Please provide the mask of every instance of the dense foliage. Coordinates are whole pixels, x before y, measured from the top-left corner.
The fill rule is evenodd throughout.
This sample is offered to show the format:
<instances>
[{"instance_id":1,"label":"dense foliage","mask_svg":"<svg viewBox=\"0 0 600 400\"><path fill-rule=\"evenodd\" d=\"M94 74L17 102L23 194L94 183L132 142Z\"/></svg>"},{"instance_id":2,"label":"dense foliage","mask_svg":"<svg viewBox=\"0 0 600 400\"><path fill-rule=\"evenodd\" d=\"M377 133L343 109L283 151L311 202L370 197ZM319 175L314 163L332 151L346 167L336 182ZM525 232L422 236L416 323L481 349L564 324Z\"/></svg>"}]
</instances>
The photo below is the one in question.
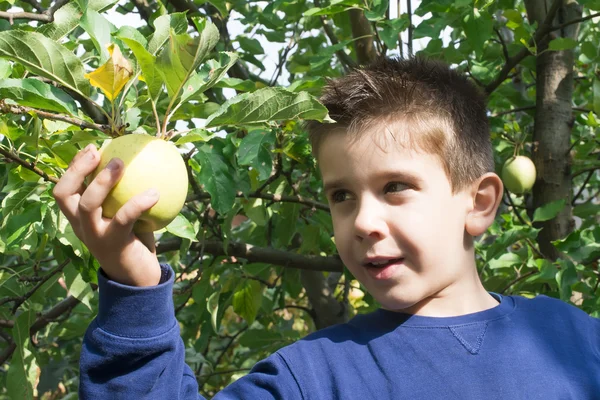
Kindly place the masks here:
<instances>
[{"instance_id":1,"label":"dense foliage","mask_svg":"<svg viewBox=\"0 0 600 400\"><path fill-rule=\"evenodd\" d=\"M541 294L561 298L600 318L600 196L599 159L600 91L597 17L600 1L567 2L544 0L440 0L415 3L400 1L400 16L390 15L388 0L275 0L268 2L241 0L116 1L112 0L7 0L0 5L0 398L77 398L79 352L84 332L97 310L96 273L99 266L77 238L54 202L51 189L79 148L125 133L145 133L173 140L183 153L191 176L188 200L178 219L156 235L161 260L170 263L177 273L174 296L188 363L196 373L203 394L209 397L270 353L312 331L376 308L375 302L343 268L336 254L328 208L321 191L319 174L301 120L327 118L326 110L315 100L327 79L383 54L419 54L443 59L464 71L489 94L489 111L498 173L508 158L517 154L532 156L539 175L533 192L518 196L507 192L495 223L477 242L478 267L487 290L529 296ZM109 15L139 16L142 27L114 26ZM264 66L274 49L278 49L275 69Z\"/></svg>"}]
</instances>

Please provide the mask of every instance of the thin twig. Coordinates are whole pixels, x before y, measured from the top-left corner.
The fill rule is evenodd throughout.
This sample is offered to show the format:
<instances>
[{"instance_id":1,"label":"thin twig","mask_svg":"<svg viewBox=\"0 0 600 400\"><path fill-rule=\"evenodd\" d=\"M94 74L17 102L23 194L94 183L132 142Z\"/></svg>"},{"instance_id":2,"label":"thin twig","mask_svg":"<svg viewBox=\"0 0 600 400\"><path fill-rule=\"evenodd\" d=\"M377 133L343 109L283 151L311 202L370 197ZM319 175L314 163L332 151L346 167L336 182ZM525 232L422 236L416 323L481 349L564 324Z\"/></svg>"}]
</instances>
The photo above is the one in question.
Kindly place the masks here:
<instances>
[{"instance_id":1,"label":"thin twig","mask_svg":"<svg viewBox=\"0 0 600 400\"><path fill-rule=\"evenodd\" d=\"M593 14L566 22L556 26L553 26L551 29L552 31L557 30L563 29L565 27L574 24L582 22L598 17L600 17L600 12Z\"/></svg>"},{"instance_id":2,"label":"thin twig","mask_svg":"<svg viewBox=\"0 0 600 400\"><path fill-rule=\"evenodd\" d=\"M597 169L600 169L600 167L596 167L589 171L589 173L581 186L579 190L573 198L571 204L573 206L575 205L576 201L583 192L584 191L586 186L594 174ZM573 175L574 178L577 175Z\"/></svg>"},{"instance_id":3,"label":"thin twig","mask_svg":"<svg viewBox=\"0 0 600 400\"><path fill-rule=\"evenodd\" d=\"M527 273L516 278L512 281L501 291L500 290L500 294L503 294L515 284L524 279L538 272L539 271L534 270L527 272Z\"/></svg>"},{"instance_id":4,"label":"thin twig","mask_svg":"<svg viewBox=\"0 0 600 400\"><path fill-rule=\"evenodd\" d=\"M525 225L530 225L530 224L526 222L520 214L513 202L511 196L510 198L510 193L505 187L505 193L507 198L509 202L511 207L512 207L515 214L521 223Z\"/></svg>"},{"instance_id":5,"label":"thin twig","mask_svg":"<svg viewBox=\"0 0 600 400\"><path fill-rule=\"evenodd\" d=\"M355 67L357 65L352 58L342 50L335 51L335 53L345 70L348 71ZM327 37L328 37L332 46L336 46L339 42L333 30L325 16L319 16L322 25ZM320 0L314 0L315 7L321 7Z\"/></svg>"},{"instance_id":6,"label":"thin twig","mask_svg":"<svg viewBox=\"0 0 600 400\"><path fill-rule=\"evenodd\" d=\"M15 162L39 175L46 181L54 183L58 183L58 178L51 176L49 176L46 172L35 166L35 162L28 162L20 158L16 155L10 152L0 148L0 154L12 161Z\"/></svg>"},{"instance_id":7,"label":"thin twig","mask_svg":"<svg viewBox=\"0 0 600 400\"><path fill-rule=\"evenodd\" d=\"M551 24L558 10L562 4L562 0L554 0L547 14L545 19L529 42L528 46L524 48L512 58L508 59L497 77L485 87L486 94L491 94L507 77L515 66L521 62L526 57L530 54L529 48L535 45L545 38L547 34L551 32L552 28Z\"/></svg>"},{"instance_id":8,"label":"thin twig","mask_svg":"<svg viewBox=\"0 0 600 400\"><path fill-rule=\"evenodd\" d=\"M414 27L412 23L412 6L411 1L413 0L407 0L407 13L409 22L408 31L408 38L407 42L408 50L408 56L411 57L413 56L413 35Z\"/></svg>"},{"instance_id":9,"label":"thin twig","mask_svg":"<svg viewBox=\"0 0 600 400\"><path fill-rule=\"evenodd\" d=\"M535 104L530 106L528 106L520 107L504 111L497 113L491 116L492 118L497 117L498 117L512 113L520 112L525 111L531 110L536 108Z\"/></svg>"},{"instance_id":10,"label":"thin twig","mask_svg":"<svg viewBox=\"0 0 600 400\"><path fill-rule=\"evenodd\" d=\"M499 29L495 28L494 29L499 39L502 46L503 52L505 59L505 61L508 61L510 57L509 54L506 44Z\"/></svg>"},{"instance_id":11,"label":"thin twig","mask_svg":"<svg viewBox=\"0 0 600 400\"><path fill-rule=\"evenodd\" d=\"M44 279L39 282L30 290L25 294L21 296L15 297L8 297L0 300L0 305L10 302L14 302L12 312L13 314L17 311L18 307L28 299L44 284L52 277L63 270L66 265L72 260L67 259L59 265L52 271L45 276Z\"/></svg>"},{"instance_id":12,"label":"thin twig","mask_svg":"<svg viewBox=\"0 0 600 400\"><path fill-rule=\"evenodd\" d=\"M76 126L78 126L82 129L91 129L101 131L109 135L111 134L111 130L109 126L96 124L77 118L75 118L60 114L56 114L48 112L25 106L7 104L0 101L0 113L23 114L28 114L33 113L43 118L60 121L67 122Z\"/></svg>"},{"instance_id":13,"label":"thin twig","mask_svg":"<svg viewBox=\"0 0 600 400\"><path fill-rule=\"evenodd\" d=\"M257 193L256 192L246 195L239 193L235 194L237 198L259 198L276 202L285 202L296 203L300 204L316 209L318 209L323 211L330 212L329 208L327 205L314 200L304 198L303 196L284 196L276 194L266 193ZM199 195L195 195L190 197L185 201L188 202L198 200L210 199L210 193L204 192Z\"/></svg>"}]
</instances>

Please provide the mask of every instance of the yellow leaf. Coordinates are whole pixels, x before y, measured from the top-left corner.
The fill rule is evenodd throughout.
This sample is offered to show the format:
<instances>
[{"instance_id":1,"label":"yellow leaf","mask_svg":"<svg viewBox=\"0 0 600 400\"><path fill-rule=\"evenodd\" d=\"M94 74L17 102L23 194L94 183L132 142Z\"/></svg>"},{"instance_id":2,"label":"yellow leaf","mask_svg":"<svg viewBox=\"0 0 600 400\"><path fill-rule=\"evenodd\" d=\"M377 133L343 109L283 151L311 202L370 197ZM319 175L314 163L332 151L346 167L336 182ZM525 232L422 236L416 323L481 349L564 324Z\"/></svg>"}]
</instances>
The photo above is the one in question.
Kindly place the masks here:
<instances>
[{"instance_id":1,"label":"yellow leaf","mask_svg":"<svg viewBox=\"0 0 600 400\"><path fill-rule=\"evenodd\" d=\"M94 71L85 75L93 86L100 88L104 93L108 100L112 102L116 98L123 88L133 75L133 70L130 63L122 54L118 46L111 44L108 47L110 57L106 63Z\"/></svg>"}]
</instances>

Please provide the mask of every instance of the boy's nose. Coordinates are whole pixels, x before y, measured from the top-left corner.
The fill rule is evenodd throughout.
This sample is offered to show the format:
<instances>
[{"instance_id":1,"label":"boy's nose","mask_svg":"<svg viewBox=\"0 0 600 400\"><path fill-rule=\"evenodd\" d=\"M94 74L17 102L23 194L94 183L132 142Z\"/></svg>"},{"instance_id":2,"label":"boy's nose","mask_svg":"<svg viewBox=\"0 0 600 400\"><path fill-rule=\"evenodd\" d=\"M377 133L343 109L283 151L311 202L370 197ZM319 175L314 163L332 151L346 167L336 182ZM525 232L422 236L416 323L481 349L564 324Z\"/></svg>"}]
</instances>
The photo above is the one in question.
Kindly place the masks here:
<instances>
[{"instance_id":1,"label":"boy's nose","mask_svg":"<svg viewBox=\"0 0 600 400\"><path fill-rule=\"evenodd\" d=\"M381 212L381 206L372 201L361 201L355 218L354 225L355 235L357 239L361 241L367 238L378 240L384 236L385 226L385 222Z\"/></svg>"}]
</instances>

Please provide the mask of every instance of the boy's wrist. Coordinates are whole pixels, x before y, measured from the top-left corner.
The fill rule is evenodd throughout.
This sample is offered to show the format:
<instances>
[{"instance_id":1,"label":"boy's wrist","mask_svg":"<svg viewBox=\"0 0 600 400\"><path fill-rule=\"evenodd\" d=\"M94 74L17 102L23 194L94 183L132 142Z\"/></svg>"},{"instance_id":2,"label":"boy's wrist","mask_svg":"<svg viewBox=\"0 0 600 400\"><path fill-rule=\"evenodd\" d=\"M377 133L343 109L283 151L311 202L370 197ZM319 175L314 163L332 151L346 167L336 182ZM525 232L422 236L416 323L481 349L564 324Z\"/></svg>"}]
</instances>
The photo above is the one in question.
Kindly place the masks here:
<instances>
[{"instance_id":1,"label":"boy's wrist","mask_svg":"<svg viewBox=\"0 0 600 400\"><path fill-rule=\"evenodd\" d=\"M174 274L169 264L161 264L161 283L155 286L141 287L125 285L110 279L101 269L98 273L99 301L98 314L96 320L99 327L110 334L123 337L147 338L156 336L164 333L173 327L175 319L172 293Z\"/></svg>"}]
</instances>

